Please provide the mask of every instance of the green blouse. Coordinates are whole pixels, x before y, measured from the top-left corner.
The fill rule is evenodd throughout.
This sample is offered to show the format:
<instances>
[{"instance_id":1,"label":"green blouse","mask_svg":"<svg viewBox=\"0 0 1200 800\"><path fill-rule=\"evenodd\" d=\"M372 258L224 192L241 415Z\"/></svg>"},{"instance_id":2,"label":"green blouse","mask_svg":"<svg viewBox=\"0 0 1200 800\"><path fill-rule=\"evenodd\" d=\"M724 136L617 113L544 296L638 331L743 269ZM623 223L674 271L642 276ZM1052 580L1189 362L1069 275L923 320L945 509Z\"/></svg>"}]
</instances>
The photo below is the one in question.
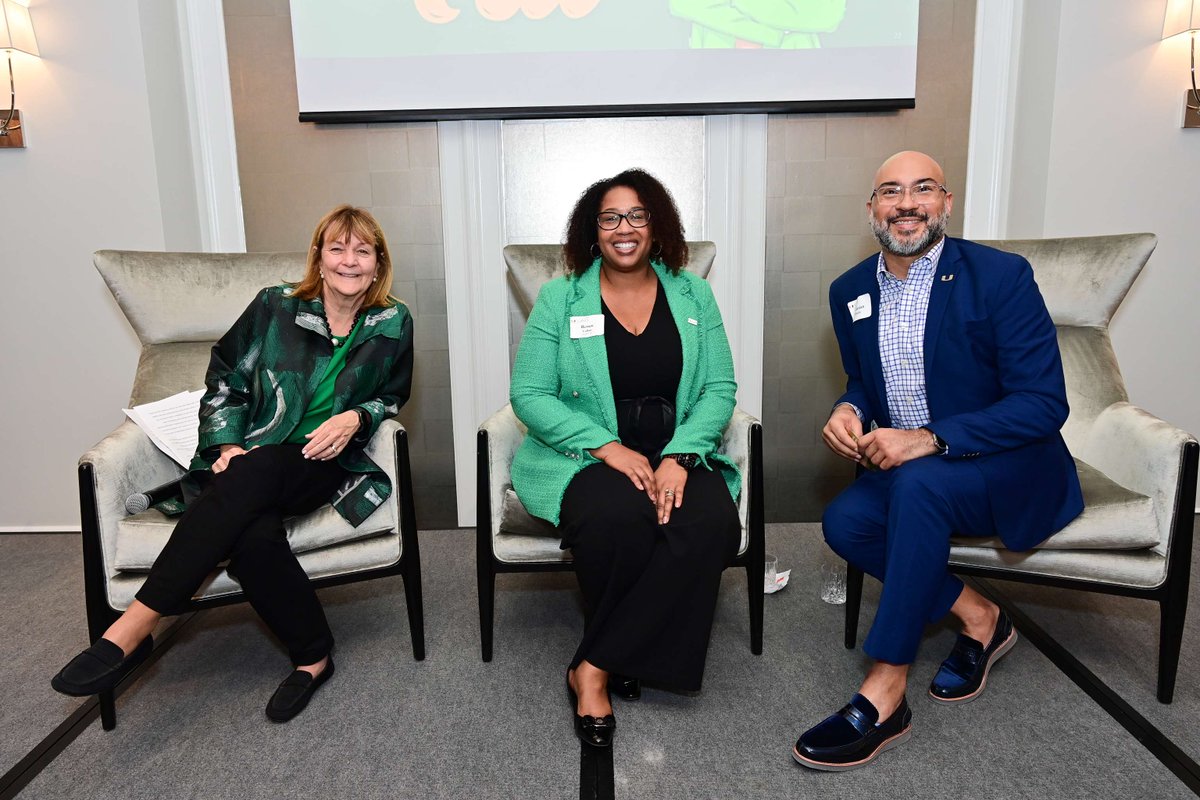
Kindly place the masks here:
<instances>
[{"instance_id":1,"label":"green blouse","mask_svg":"<svg viewBox=\"0 0 1200 800\"><path fill-rule=\"evenodd\" d=\"M333 356L315 387L310 401L301 420L285 442L289 444L307 444L307 436L332 416L333 402L335 391L335 382L345 365L347 355L362 326L362 316L359 317L354 327L340 345L335 346Z\"/></svg>"}]
</instances>

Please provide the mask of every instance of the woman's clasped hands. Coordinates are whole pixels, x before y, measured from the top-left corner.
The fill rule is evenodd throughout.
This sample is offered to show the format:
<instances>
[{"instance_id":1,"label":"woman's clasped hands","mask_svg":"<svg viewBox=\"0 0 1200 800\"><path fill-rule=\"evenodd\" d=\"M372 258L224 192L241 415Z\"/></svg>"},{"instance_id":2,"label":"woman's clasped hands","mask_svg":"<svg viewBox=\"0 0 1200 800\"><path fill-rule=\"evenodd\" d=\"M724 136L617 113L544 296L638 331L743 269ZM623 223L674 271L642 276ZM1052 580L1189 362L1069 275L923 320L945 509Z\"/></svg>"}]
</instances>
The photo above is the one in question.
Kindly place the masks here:
<instances>
[{"instance_id":1,"label":"woman's clasped hands","mask_svg":"<svg viewBox=\"0 0 1200 800\"><path fill-rule=\"evenodd\" d=\"M608 466L627 476L640 491L644 491L651 502L655 504L660 524L668 524L672 510L682 506L688 471L672 458L664 458L656 469L652 468L648 459L640 453L614 441L588 452Z\"/></svg>"}]
</instances>

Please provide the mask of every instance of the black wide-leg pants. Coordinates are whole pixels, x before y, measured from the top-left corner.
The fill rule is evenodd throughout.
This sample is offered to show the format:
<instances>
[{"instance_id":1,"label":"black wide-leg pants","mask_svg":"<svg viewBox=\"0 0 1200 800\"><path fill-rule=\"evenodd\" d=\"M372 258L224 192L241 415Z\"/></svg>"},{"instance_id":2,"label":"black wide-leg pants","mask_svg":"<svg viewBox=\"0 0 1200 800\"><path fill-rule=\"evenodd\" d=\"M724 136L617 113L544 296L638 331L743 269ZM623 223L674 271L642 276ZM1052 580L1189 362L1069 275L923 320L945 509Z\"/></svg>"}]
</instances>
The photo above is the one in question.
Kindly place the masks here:
<instances>
[{"instance_id":1,"label":"black wide-leg pants","mask_svg":"<svg viewBox=\"0 0 1200 800\"><path fill-rule=\"evenodd\" d=\"M227 470L212 475L201 494L189 504L136 597L145 605L162 614L177 613L191 599L206 577L224 560L229 559L228 571L238 580L249 602L273 633L283 642L296 666L317 663L333 649L333 637L314 588L290 548L283 524L284 518L313 511L331 499L347 472L334 461L306 460L301 453L302 445L263 445L230 460Z\"/></svg>"},{"instance_id":2,"label":"black wide-leg pants","mask_svg":"<svg viewBox=\"0 0 1200 800\"><path fill-rule=\"evenodd\" d=\"M573 550L576 574L590 614L581 643L571 663L572 668L584 660L604 670L685 691L700 690L722 570L735 558L741 535L737 509L721 473L696 467L689 474L682 507L673 510L668 524L660 526L654 504L626 476L600 463L584 468L569 484L562 503L560 525L564 533L563 546Z\"/></svg>"}]
</instances>

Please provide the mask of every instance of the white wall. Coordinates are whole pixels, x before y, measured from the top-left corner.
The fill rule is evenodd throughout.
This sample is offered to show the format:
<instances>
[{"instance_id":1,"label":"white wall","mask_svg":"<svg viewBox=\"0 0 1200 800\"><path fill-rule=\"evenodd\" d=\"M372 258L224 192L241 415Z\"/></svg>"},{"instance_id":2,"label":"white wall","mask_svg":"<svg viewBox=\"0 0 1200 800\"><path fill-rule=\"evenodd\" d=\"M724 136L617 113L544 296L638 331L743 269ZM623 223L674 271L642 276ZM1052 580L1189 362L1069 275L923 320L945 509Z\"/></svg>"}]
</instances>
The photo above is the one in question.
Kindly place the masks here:
<instances>
[{"instance_id":1,"label":"white wall","mask_svg":"<svg viewBox=\"0 0 1200 800\"><path fill-rule=\"evenodd\" d=\"M1200 252L1196 234L1200 221L1200 131L1180 129L1188 66L1188 37L1160 41L1166 0L1056 0L1061 6L1057 40L1026 34L1022 50L1022 86L1035 95L1026 98L1025 115L1018 113L1016 140L1027 144L1024 161L1014 158L1008 236L1063 236L1149 231L1159 235L1158 248L1116 315L1111 329L1115 348L1133 402L1193 434L1200 434L1200 358L1196 354L1200 323L1195 303L1200 296ZM1027 0L1025 13L1045 11L1040 0ZM1045 113L1047 95L1052 96L1052 114Z\"/></svg>"},{"instance_id":2,"label":"white wall","mask_svg":"<svg viewBox=\"0 0 1200 800\"><path fill-rule=\"evenodd\" d=\"M43 58L14 60L19 107L27 121L27 150L0 150L0 182L6 199L0 219L0 243L5 274L5 312L0 315L0 428L3 444L3 478L0 482L0 529L67 529L79 525L75 464L85 450L120 423L137 360L138 343L92 265L91 253L100 248L163 249L167 244L157 162L186 159L191 147L176 147L172 157L162 151L179 131L158 107L152 116L142 26L161 28L145 31L147 39L177 36L172 14L148 13L144 23L137 0L31 0L30 9ZM193 221L180 216L177 199L171 207L171 243L198 241ZM156 74L157 92L163 92L163 60L172 58L169 46L150 58L149 71Z\"/></svg>"}]
</instances>

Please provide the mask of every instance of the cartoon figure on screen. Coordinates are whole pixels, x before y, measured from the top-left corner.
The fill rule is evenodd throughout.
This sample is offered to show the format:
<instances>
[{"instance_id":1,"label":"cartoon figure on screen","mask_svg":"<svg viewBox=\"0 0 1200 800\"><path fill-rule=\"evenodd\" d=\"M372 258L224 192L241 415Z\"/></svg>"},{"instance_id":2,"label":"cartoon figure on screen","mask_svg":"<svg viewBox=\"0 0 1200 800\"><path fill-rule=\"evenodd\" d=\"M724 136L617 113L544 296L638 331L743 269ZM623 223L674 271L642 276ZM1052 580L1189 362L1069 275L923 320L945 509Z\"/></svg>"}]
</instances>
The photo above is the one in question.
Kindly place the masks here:
<instances>
[{"instance_id":1,"label":"cartoon figure on screen","mask_svg":"<svg viewBox=\"0 0 1200 800\"><path fill-rule=\"evenodd\" d=\"M820 47L819 33L836 31L844 16L846 0L670 0L671 14L693 23L689 46L695 49L714 48L768 48L803 49Z\"/></svg>"},{"instance_id":2,"label":"cartoon figure on screen","mask_svg":"<svg viewBox=\"0 0 1200 800\"><path fill-rule=\"evenodd\" d=\"M519 11L531 19L542 19L559 7L568 18L577 19L588 15L598 4L600 0L476 0L475 5L479 13L485 18L492 21L507 21ZM443 24L451 22L460 14L460 10L449 5L448 0L413 0L417 10L425 21L437 24Z\"/></svg>"}]
</instances>

